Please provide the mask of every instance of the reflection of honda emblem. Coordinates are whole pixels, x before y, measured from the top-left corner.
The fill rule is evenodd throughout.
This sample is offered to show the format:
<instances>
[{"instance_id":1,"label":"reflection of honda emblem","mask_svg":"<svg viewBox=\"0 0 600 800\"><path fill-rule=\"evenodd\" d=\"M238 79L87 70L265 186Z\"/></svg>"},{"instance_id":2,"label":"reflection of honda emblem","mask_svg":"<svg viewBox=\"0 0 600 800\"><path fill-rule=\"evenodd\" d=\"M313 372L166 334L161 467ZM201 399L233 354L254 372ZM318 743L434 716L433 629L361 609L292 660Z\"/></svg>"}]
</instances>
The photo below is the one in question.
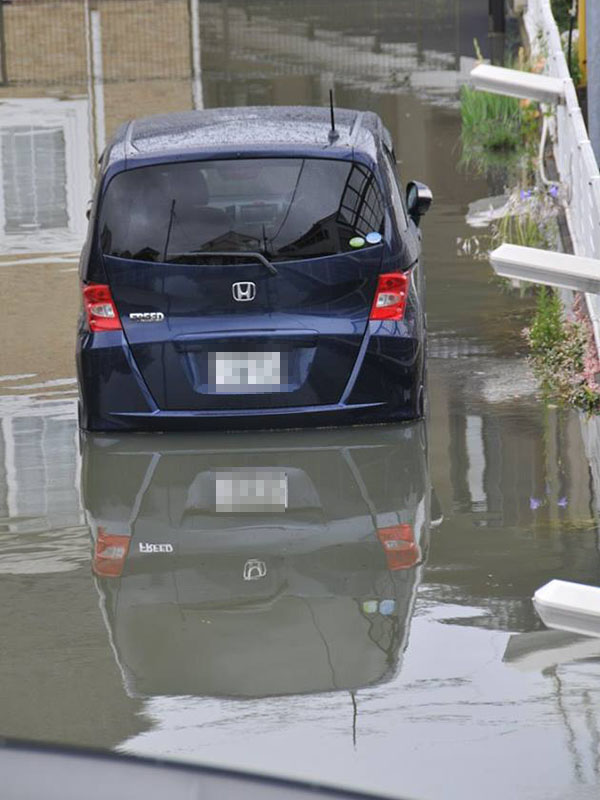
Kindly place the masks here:
<instances>
[{"instance_id":1,"label":"reflection of honda emblem","mask_svg":"<svg viewBox=\"0 0 600 800\"><path fill-rule=\"evenodd\" d=\"M262 579L267 575L267 568L266 563L257 559L250 559L244 564L243 575L244 580L249 581Z\"/></svg>"},{"instance_id":2,"label":"reflection of honda emblem","mask_svg":"<svg viewBox=\"0 0 600 800\"><path fill-rule=\"evenodd\" d=\"M237 282L232 285L232 293L235 300L239 302L243 302L252 301L256 295L256 284L253 282Z\"/></svg>"}]
</instances>

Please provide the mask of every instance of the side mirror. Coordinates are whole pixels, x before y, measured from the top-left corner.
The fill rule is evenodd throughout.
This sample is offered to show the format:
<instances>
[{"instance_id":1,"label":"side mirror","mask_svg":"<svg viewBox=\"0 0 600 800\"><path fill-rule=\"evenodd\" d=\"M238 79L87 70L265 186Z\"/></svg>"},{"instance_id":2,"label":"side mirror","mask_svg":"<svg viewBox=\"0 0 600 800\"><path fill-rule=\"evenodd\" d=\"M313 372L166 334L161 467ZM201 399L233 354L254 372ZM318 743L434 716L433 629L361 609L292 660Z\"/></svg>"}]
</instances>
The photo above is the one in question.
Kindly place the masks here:
<instances>
[{"instance_id":1,"label":"side mirror","mask_svg":"<svg viewBox=\"0 0 600 800\"><path fill-rule=\"evenodd\" d=\"M407 184L406 201L408 214L418 226L421 217L429 210L433 199L431 190L424 184L417 181L412 181Z\"/></svg>"}]
</instances>

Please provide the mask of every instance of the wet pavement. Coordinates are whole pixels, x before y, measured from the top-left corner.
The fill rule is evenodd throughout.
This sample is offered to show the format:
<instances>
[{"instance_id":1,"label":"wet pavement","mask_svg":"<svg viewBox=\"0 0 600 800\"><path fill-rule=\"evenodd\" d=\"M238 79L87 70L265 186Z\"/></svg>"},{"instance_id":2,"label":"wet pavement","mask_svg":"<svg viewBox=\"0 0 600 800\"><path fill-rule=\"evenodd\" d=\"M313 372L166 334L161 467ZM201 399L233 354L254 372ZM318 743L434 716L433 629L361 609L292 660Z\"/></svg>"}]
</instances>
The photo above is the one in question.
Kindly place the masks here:
<instances>
[{"instance_id":1,"label":"wet pavement","mask_svg":"<svg viewBox=\"0 0 600 800\"><path fill-rule=\"evenodd\" d=\"M101 2L86 27L71 0L62 8L90 39L89 60L76 32L42 68L21 56L23 36L42 37L25 3L4 7L9 85L0 88L0 308L0 614L3 642L0 672L1 734L204 761L419 798L498 797L540 798L595 797L600 770L600 643L543 629L530 604L533 591L552 577L596 584L599 571L597 508L577 416L543 405L536 396L520 333L532 303L499 289L486 262L465 254L459 243L474 233L465 222L468 204L497 191L461 166L456 89L468 67L473 35L486 47L487 18L476 3L374 2L372 17L363 3L333 4L264 2L199 3L200 36L191 36L185 2ZM79 292L76 268L93 166L103 136L129 115L196 106L324 102L333 82L338 104L380 112L393 135L404 181L416 177L432 186L435 202L423 225L428 292L430 418L426 424L310 432L176 436L78 436L73 351ZM93 543L123 548L120 578ZM158 34L186 46L161 60L152 42ZM138 13L145 19L135 53L123 45ZM258 498L250 506L243 496L250 485ZM97 77L99 47L104 78Z\"/></svg>"}]
</instances>

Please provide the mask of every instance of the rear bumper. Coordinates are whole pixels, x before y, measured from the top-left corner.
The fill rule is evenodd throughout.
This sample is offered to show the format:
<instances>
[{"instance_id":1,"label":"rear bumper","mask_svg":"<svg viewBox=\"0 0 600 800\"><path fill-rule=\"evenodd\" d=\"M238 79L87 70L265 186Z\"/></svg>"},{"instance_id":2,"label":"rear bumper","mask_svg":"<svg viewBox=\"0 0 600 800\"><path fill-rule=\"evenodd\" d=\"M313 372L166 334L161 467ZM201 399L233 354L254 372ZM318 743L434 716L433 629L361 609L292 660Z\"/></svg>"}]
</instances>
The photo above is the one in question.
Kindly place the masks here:
<instances>
[{"instance_id":1,"label":"rear bumper","mask_svg":"<svg viewBox=\"0 0 600 800\"><path fill-rule=\"evenodd\" d=\"M172 411L160 409L149 391L121 332L105 332L101 336L86 334L80 336L77 351L77 362L81 407L80 424L84 430L101 432L118 431L152 431L157 432L182 431L292 429L385 423L419 418L421 406L420 398L423 369L423 342L416 338L385 335L370 335L362 350L361 357L339 402L335 404L256 409L192 410Z\"/></svg>"},{"instance_id":2,"label":"rear bumper","mask_svg":"<svg viewBox=\"0 0 600 800\"><path fill-rule=\"evenodd\" d=\"M84 429L92 431L146 431L161 432L251 430L313 428L348 425L373 424L415 419L418 415L414 408L391 409L386 403L375 404L319 406L315 407L289 408L273 411L259 411L253 410L230 413L186 411L176 412L155 411L151 412L115 412L102 416L83 413L81 422Z\"/></svg>"},{"instance_id":3,"label":"rear bumper","mask_svg":"<svg viewBox=\"0 0 600 800\"><path fill-rule=\"evenodd\" d=\"M316 406L270 410L252 410L223 413L214 411L203 412L191 411L172 412L158 411L148 413L130 412L115 413L110 416L120 423L118 427L136 430L171 431L196 430L250 430L312 427L322 427L383 422L415 418L415 413L408 410L393 412L384 402L375 404Z\"/></svg>"}]
</instances>

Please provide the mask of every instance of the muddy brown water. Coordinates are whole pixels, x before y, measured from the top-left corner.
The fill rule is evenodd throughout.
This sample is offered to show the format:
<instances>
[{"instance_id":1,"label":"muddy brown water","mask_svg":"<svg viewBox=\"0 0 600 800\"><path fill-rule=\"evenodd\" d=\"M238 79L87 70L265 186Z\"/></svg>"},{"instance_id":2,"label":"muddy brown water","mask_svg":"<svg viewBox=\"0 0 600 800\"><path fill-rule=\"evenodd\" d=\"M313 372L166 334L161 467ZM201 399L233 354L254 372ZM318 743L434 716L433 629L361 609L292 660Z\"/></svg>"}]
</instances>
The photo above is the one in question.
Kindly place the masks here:
<instances>
[{"instance_id":1,"label":"muddy brown water","mask_svg":"<svg viewBox=\"0 0 600 800\"><path fill-rule=\"evenodd\" d=\"M486 179L459 167L457 87L467 69L474 35L486 47L487 20L480 3L391 2L355 3L200 2L200 36L191 36L186 2L100 2L87 30L102 57L103 80L88 71L81 3L69 0L36 16L30 4L4 7L9 85L0 88L0 343L0 734L181 758L308 778L416 798L592 797L599 777L600 643L545 630L531 606L533 591L552 577L597 583L599 567L596 503L576 415L545 407L536 396L520 335L530 303L498 289L486 262L465 254L461 243L476 232L464 222L469 203L492 193ZM103 137L127 116L188 107L266 103L323 103L333 83L338 104L380 112L393 135L403 179L418 178L432 186L436 203L423 223L429 330L430 419L427 424L329 431L194 436L78 437L75 418L74 327L80 297L76 269L94 160ZM92 575L91 528L132 538L122 578ZM384 530L403 525L406 549L386 551ZM46 45L44 65L31 59L24 44L37 39ZM250 484L258 495L250 502L243 492ZM52 26L71 35L51 38Z\"/></svg>"}]
</instances>

